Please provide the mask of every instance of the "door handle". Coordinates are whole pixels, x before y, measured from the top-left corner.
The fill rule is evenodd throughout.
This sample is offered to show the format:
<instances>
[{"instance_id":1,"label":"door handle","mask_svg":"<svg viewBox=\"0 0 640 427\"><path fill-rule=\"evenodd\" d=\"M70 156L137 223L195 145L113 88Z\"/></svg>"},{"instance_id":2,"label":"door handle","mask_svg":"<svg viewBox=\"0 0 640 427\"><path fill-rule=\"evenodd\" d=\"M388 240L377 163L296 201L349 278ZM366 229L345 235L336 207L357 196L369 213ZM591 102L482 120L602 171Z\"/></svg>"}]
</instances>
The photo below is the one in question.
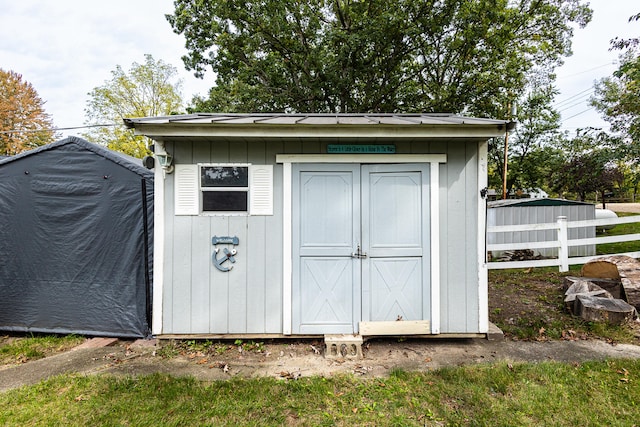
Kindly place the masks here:
<instances>
[{"instance_id":1,"label":"door handle","mask_svg":"<svg viewBox=\"0 0 640 427\"><path fill-rule=\"evenodd\" d=\"M366 252L362 252L361 249L360 245L358 243L356 252L353 252L351 255L352 258L361 259L367 258L367 256L368 256Z\"/></svg>"}]
</instances>

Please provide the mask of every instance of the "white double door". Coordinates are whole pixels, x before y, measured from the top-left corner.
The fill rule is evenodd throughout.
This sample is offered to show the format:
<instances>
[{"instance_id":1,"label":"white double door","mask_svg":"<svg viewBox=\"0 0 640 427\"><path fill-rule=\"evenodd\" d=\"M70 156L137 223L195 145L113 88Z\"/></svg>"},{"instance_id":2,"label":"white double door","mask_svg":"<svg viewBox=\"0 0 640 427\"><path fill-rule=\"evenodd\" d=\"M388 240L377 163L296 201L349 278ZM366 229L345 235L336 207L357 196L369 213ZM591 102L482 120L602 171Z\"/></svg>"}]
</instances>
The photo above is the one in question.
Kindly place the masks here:
<instances>
[{"instance_id":1,"label":"white double door","mask_svg":"<svg viewBox=\"0 0 640 427\"><path fill-rule=\"evenodd\" d=\"M429 164L293 164L292 236L293 250L292 328L293 334L328 334L357 333L359 321L429 320L430 295L429 216Z\"/></svg>"}]
</instances>

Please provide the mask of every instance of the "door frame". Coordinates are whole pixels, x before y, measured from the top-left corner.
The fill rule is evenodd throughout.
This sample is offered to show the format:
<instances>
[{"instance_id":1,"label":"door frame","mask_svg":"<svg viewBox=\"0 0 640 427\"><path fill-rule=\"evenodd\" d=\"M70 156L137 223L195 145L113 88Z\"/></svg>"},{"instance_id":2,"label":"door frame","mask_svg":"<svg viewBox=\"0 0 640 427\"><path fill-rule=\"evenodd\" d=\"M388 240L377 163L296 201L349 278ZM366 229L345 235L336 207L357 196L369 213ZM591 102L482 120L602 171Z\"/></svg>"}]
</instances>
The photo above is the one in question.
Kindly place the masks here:
<instances>
[{"instance_id":1,"label":"door frame","mask_svg":"<svg viewBox=\"0 0 640 427\"><path fill-rule=\"evenodd\" d=\"M431 294L431 313L430 326L432 334L440 334L440 233L440 222L439 218L440 204L439 180L440 170L439 165L447 162L447 154L392 154L388 155L380 154L312 154L308 155L294 154L278 154L275 162L283 165L283 295L283 335L292 335L292 316L293 312L292 299L293 284L292 211L292 164L303 163L322 163L391 164L414 163L430 163L430 214Z\"/></svg>"}]
</instances>

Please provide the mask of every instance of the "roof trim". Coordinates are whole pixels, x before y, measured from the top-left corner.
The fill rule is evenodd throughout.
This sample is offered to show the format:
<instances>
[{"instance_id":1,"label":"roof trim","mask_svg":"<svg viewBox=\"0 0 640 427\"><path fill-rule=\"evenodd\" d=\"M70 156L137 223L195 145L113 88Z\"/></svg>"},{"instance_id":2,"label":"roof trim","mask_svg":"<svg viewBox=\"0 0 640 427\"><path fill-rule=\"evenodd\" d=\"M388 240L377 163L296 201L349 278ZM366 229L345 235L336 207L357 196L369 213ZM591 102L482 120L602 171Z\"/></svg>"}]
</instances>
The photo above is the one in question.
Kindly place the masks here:
<instances>
[{"instance_id":1,"label":"roof trim","mask_svg":"<svg viewBox=\"0 0 640 427\"><path fill-rule=\"evenodd\" d=\"M442 114L286 114L275 113L245 114L215 113L198 113L185 115L123 119L126 126L134 129L137 135L143 135L156 139L173 137L276 138L316 139L321 138L384 138L403 139L468 138L485 139L504 135L506 131L513 129L515 123L506 121Z\"/></svg>"}]
</instances>

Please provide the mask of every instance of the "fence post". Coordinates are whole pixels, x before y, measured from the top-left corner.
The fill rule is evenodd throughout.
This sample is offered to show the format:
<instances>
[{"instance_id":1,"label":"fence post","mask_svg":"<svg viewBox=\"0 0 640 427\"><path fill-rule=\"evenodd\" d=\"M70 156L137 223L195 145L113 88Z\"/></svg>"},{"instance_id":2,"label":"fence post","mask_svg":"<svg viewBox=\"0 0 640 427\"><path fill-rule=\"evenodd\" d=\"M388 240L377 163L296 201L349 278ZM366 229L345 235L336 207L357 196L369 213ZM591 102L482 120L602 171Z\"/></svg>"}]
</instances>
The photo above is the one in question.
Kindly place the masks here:
<instances>
[{"instance_id":1,"label":"fence post","mask_svg":"<svg viewBox=\"0 0 640 427\"><path fill-rule=\"evenodd\" d=\"M561 272L569 272L569 260L568 239L568 235L567 216L557 216L558 230L558 240L559 246L558 250L559 270Z\"/></svg>"}]
</instances>

